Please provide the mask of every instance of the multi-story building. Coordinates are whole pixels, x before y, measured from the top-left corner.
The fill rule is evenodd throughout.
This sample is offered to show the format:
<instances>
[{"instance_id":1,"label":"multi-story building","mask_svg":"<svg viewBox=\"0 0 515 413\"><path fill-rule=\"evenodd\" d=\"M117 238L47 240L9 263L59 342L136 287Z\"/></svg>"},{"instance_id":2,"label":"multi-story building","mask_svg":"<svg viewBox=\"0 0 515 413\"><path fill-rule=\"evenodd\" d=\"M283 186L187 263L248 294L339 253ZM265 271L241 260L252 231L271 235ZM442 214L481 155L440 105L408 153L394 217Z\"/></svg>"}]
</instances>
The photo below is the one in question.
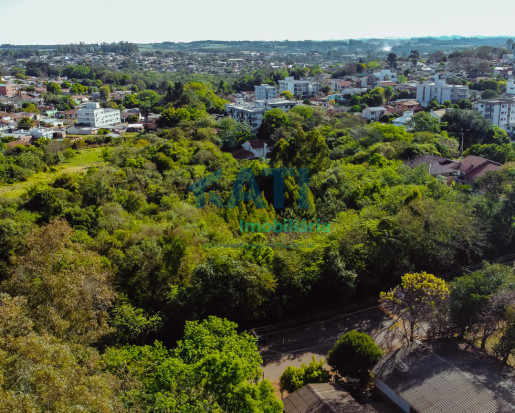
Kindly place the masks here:
<instances>
[{"instance_id":1,"label":"multi-story building","mask_svg":"<svg viewBox=\"0 0 515 413\"><path fill-rule=\"evenodd\" d=\"M515 138L515 97L504 97L506 98L492 99L487 99L479 100L475 105L475 109L481 113L483 117L491 121L493 125L499 126L501 128L506 131L511 138Z\"/></svg>"},{"instance_id":2,"label":"multi-story building","mask_svg":"<svg viewBox=\"0 0 515 413\"><path fill-rule=\"evenodd\" d=\"M279 99L265 100L258 100L254 102L243 102L226 104L226 111L232 118L239 121L248 123L253 130L257 130L262 123L264 112L273 108L279 108L288 111L297 104L297 102L278 98Z\"/></svg>"},{"instance_id":3,"label":"multi-story building","mask_svg":"<svg viewBox=\"0 0 515 413\"><path fill-rule=\"evenodd\" d=\"M460 100L464 99L468 99L470 92L468 86L462 85L447 85L445 79L439 79L436 74L433 82L426 82L417 85L417 89L416 100L424 107L428 106L430 101L435 100L440 104L446 101L450 101L452 103L456 103Z\"/></svg>"},{"instance_id":4,"label":"multi-story building","mask_svg":"<svg viewBox=\"0 0 515 413\"><path fill-rule=\"evenodd\" d=\"M255 85L255 99L258 100L267 100L276 99L278 95L277 87L266 84L262 84L260 85Z\"/></svg>"},{"instance_id":5,"label":"multi-story building","mask_svg":"<svg viewBox=\"0 0 515 413\"><path fill-rule=\"evenodd\" d=\"M120 111L115 109L107 108L100 108L99 102L87 102L84 108L78 109L77 113L77 117L78 123L92 127L103 127L115 125L121 123Z\"/></svg>"},{"instance_id":6,"label":"multi-story building","mask_svg":"<svg viewBox=\"0 0 515 413\"><path fill-rule=\"evenodd\" d=\"M296 80L292 77L287 77L283 80L279 80L279 94L287 90L291 92L294 95L300 96L302 99L314 96L316 94L320 93L320 83L316 82L312 82L305 80Z\"/></svg>"}]
</instances>

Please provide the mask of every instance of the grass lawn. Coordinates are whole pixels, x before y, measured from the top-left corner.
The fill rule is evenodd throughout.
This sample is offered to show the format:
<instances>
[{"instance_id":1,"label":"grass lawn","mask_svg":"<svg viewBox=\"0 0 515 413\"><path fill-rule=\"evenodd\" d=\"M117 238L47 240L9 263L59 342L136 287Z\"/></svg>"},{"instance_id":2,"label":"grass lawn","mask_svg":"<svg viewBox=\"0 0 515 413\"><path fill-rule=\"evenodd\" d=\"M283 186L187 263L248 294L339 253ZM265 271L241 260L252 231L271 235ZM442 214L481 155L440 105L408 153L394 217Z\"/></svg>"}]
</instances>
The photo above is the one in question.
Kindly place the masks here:
<instances>
[{"instance_id":1,"label":"grass lawn","mask_svg":"<svg viewBox=\"0 0 515 413\"><path fill-rule=\"evenodd\" d=\"M41 183L51 183L60 175L64 173L85 172L89 167L101 165L104 162L101 157L102 147L96 147L98 148L83 149L77 152L76 156L69 161L62 164L57 167L55 172L40 172L33 175L26 181L8 185L0 186L0 197L11 199L15 199L19 197L34 184Z\"/></svg>"}]
</instances>

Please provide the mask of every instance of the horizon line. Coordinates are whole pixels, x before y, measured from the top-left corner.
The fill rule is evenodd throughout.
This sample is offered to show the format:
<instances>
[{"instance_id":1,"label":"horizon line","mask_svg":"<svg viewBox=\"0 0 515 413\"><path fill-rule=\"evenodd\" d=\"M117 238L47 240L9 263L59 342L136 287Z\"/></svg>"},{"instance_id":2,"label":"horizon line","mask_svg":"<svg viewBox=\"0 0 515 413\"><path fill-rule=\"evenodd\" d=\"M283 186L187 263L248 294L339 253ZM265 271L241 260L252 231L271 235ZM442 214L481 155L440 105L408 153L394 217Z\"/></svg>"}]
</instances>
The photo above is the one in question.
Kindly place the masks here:
<instances>
[{"instance_id":1,"label":"horizon line","mask_svg":"<svg viewBox=\"0 0 515 413\"><path fill-rule=\"evenodd\" d=\"M227 39L207 39L183 41L178 41L166 40L144 43L140 43L127 40L92 42L87 42L83 40L78 42L66 43L1 43L0 47L11 46L53 46L82 44L89 45L107 43L117 43L124 42L139 45L148 45L165 43L184 44L200 42L281 42L333 42L355 40L400 40L423 39L439 39L446 38L479 39L477 38L488 39L515 38L515 35L462 35L454 34L452 35L436 35L414 36L408 36L404 37L400 36L384 37L362 37L335 39L285 39L281 40L277 39L271 40L259 39L255 40L245 39L247 40Z\"/></svg>"}]
</instances>

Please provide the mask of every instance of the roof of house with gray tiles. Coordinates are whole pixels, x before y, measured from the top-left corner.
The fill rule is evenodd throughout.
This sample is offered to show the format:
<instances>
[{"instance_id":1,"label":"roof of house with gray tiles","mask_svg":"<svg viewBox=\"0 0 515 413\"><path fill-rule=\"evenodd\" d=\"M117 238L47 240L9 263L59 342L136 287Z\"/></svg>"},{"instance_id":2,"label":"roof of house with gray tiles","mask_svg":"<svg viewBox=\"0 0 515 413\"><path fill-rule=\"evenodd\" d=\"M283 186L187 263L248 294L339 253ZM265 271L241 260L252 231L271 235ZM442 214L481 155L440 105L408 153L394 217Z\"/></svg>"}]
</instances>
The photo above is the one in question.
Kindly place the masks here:
<instances>
[{"instance_id":1,"label":"roof of house with gray tiles","mask_svg":"<svg viewBox=\"0 0 515 413\"><path fill-rule=\"evenodd\" d=\"M374 370L376 380L380 380L401 397L414 409L420 413L466 413L475 412L488 413L511 412L515 411L515 402L513 398L513 381L509 384L509 376L513 380L513 369L506 371L504 367L498 366L497 376L501 377L501 372L508 375L507 383L512 387L505 392L497 392L495 388L489 388L476 377L479 371L479 366L468 366L463 360L467 359L466 351L461 356L461 366L457 366L453 361L443 357L428 346L423 343L414 342L409 345L391 353L378 363ZM403 362L409 367L409 371L403 374L399 372ZM488 376L496 376L495 367L490 366ZM478 363L478 359L472 359L473 362ZM485 369L482 374L488 374Z\"/></svg>"},{"instance_id":2,"label":"roof of house with gray tiles","mask_svg":"<svg viewBox=\"0 0 515 413\"><path fill-rule=\"evenodd\" d=\"M342 389L338 384L328 383L318 383L316 384L309 384L291 394L283 399L285 413L370 413L378 411L369 406L360 404L347 392Z\"/></svg>"}]
</instances>

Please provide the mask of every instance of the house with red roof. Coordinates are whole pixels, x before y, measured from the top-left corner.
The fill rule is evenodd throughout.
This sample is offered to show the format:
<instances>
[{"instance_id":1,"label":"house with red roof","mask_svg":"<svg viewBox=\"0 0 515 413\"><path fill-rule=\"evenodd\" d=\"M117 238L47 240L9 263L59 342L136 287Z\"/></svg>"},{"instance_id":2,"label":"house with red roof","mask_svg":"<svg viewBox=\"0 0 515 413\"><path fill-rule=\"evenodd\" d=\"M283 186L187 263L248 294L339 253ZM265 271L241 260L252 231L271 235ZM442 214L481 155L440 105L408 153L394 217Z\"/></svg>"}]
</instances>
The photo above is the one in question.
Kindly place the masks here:
<instances>
[{"instance_id":1,"label":"house with red roof","mask_svg":"<svg viewBox=\"0 0 515 413\"><path fill-rule=\"evenodd\" d=\"M443 176L449 179L449 183L453 181L458 184L467 185L472 185L476 179L484 175L489 172L498 170L501 166L499 163L480 157L472 155L466 157L461 161L455 161L444 158L440 156L426 154L415 157L406 162L408 166L413 168L424 163L428 168L428 172L434 176Z\"/></svg>"},{"instance_id":2,"label":"house with red roof","mask_svg":"<svg viewBox=\"0 0 515 413\"><path fill-rule=\"evenodd\" d=\"M456 182L461 184L470 185L474 182L474 180L484 175L488 172L494 171L498 170L501 166L501 164L481 157L471 155L464 158L460 164L458 168L456 168L455 179Z\"/></svg>"},{"instance_id":3,"label":"house with red roof","mask_svg":"<svg viewBox=\"0 0 515 413\"><path fill-rule=\"evenodd\" d=\"M272 151L273 147L273 142L268 139L255 139L246 142L242 144L242 148L232 152L231 153L235 159L240 160L249 159L266 158L268 154Z\"/></svg>"}]
</instances>

